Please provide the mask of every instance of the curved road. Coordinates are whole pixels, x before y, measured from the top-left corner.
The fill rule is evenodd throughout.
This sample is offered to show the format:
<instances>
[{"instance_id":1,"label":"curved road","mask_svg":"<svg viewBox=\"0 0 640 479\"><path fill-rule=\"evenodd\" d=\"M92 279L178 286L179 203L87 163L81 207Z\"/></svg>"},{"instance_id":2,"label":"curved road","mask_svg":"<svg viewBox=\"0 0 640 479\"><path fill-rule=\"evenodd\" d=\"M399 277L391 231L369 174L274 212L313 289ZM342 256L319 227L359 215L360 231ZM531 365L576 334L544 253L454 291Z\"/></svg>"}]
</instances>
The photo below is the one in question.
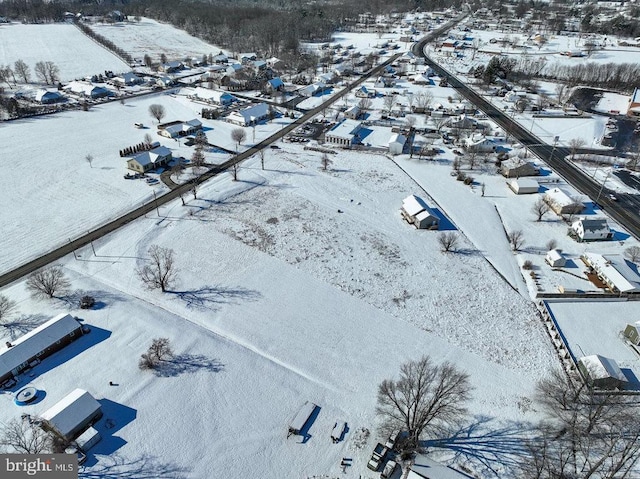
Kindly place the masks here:
<instances>
[{"instance_id":1,"label":"curved road","mask_svg":"<svg viewBox=\"0 0 640 479\"><path fill-rule=\"evenodd\" d=\"M454 88L522 144L527 146L530 150L577 190L586 195L603 209L613 218L627 229L636 239L640 239L640 196L627 194L616 194L617 201L612 200L607 196L610 191L564 159L570 152L568 148L547 144L515 121L437 63L423 51L428 40L423 39L412 46L413 54L424 57L427 64L440 76L446 78L450 86Z\"/></svg>"}]
</instances>

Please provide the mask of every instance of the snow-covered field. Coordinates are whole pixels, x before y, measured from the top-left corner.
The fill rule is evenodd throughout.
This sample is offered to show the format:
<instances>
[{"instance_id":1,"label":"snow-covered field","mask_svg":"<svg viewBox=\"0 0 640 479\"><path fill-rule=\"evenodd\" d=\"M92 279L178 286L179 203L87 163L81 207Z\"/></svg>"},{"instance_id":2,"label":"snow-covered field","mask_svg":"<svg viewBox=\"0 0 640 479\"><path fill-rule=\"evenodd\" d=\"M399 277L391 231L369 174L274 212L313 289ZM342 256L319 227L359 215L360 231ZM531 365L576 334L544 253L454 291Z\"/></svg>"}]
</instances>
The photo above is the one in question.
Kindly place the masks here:
<instances>
[{"instance_id":1,"label":"snow-covered field","mask_svg":"<svg viewBox=\"0 0 640 479\"><path fill-rule=\"evenodd\" d=\"M161 23L149 18L142 18L140 22L115 23L111 24L101 23L92 24L91 29L120 46L135 59L142 60L147 53L154 61L159 61L160 55L164 53L169 60L183 60L188 57L200 59L202 55L217 54L224 50L219 47L207 43L190 35L184 31L176 28L169 24Z\"/></svg>"},{"instance_id":2,"label":"snow-covered field","mask_svg":"<svg viewBox=\"0 0 640 479\"><path fill-rule=\"evenodd\" d=\"M88 111L68 111L51 116L8 122L0 130L0 140L4 146L3 157L12 161L6 167L4 178L5 184L0 195L3 204L13 204L3 211L4 227L0 245L4 253L0 260L0 271L7 271L108 221L153 198L153 189L159 194L167 190L161 183L151 187L142 180L124 180L123 175L127 172L125 159L119 156L119 150L143 142L145 133L171 149L174 157L190 158L193 150L180 142L159 136L155 127L156 121L149 116L148 107L154 103L164 105L166 112L165 121L181 120L186 121L197 117L203 105L191 102L183 95L158 94L127 100L124 105L116 102L95 106ZM237 127L223 121L202 120L206 135L211 144L234 151L235 145L229 132ZM291 120L284 118L277 118L269 123L246 129L247 138L240 149L259 141L276 132ZM219 163L229 158L229 154L220 152L208 152L205 157L208 162ZM148 128L138 129L133 126L137 122L143 122ZM88 153L94 158L90 166L86 159ZM28 146L17 138L29 138Z\"/></svg>"},{"instance_id":3,"label":"snow-covered field","mask_svg":"<svg viewBox=\"0 0 640 479\"><path fill-rule=\"evenodd\" d=\"M439 361L450 360L470 373L474 389L470 423L483 433L537 417L529 407L533 384L557 363L534 307L499 277L478 251L474 236L462 243L466 253L444 255L438 251L435 231L417 231L402 221L397 209L404 195L420 192L411 178L384 156L353 153L334 155L330 171L320 171L320 154L286 148L267 152L265 172L256 160L241 170L239 183L224 175L212 181L184 208L178 201L161 209L162 218L145 218L96 243L96 258L88 248L62 262L75 288L92 293L103 305L95 311L76 311L74 302L33 302L20 282L2 291L19 300L20 324L30 327L59 311L71 311L82 318L94 331L34 369L17 387L29 383L46 392L46 397L35 405L19 408L8 393L1 396L0 420L42 412L75 387L83 387L105 402L105 418L96 426L106 438L92 450L87 467L95 472L118 462L114 470L124 474L147 460L147 466L173 472L176 477L210 478L210 470L225 470L228 477L303 477L326 474L337 477L341 457L355 458L345 477L359 477L376 439L374 411L377 385L383 378L395 375L401 362L428 353ZM133 270L143 262L152 243L174 248L180 270L179 281L169 294L145 291ZM138 371L137 360L153 337L170 337L178 357L159 375ZM286 438L287 423L306 399L322 407L305 444L297 437ZM488 466L470 455L456 458L482 477L493 477L514 459L500 452ZM345 442L333 445L328 436L335 420L347 420L349 427ZM362 427L372 432L363 446ZM106 419L111 419L116 427L105 428Z\"/></svg>"},{"instance_id":4,"label":"snow-covered field","mask_svg":"<svg viewBox=\"0 0 640 479\"><path fill-rule=\"evenodd\" d=\"M40 61L51 61L57 65L60 71L60 81L69 81L74 79L101 73L106 70L110 70L116 73L128 71L129 66L106 49L95 42L85 35L74 25L65 23L55 24L34 24L2 23L0 27L0 64L13 66L16 60L22 59L31 69L31 81L38 81L33 70L36 63Z\"/></svg>"}]
</instances>

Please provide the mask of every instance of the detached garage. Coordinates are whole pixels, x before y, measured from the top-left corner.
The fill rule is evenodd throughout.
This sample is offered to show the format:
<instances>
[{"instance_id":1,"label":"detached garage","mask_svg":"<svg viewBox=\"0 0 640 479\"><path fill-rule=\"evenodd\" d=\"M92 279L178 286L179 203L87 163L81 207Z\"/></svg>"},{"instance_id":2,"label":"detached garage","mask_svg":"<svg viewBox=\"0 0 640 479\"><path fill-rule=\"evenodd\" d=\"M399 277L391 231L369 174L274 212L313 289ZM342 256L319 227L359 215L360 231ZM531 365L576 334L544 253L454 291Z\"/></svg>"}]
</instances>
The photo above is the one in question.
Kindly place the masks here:
<instances>
[{"instance_id":1,"label":"detached garage","mask_svg":"<svg viewBox=\"0 0 640 479\"><path fill-rule=\"evenodd\" d=\"M45 424L45 428L54 432L66 440L72 440L102 417L101 405L91 394L82 389L76 389L64 398L42 414L41 417Z\"/></svg>"},{"instance_id":2,"label":"detached garage","mask_svg":"<svg viewBox=\"0 0 640 479\"><path fill-rule=\"evenodd\" d=\"M429 206L420 198L414 195L410 195L402 201L401 214L406 221L420 229L438 229L439 225L439 218Z\"/></svg>"},{"instance_id":3,"label":"detached garage","mask_svg":"<svg viewBox=\"0 0 640 479\"><path fill-rule=\"evenodd\" d=\"M608 390L623 389L624 385L628 382L615 360L598 355L589 355L581 358L578 362L578 368L588 385L595 388Z\"/></svg>"},{"instance_id":4,"label":"detached garage","mask_svg":"<svg viewBox=\"0 0 640 479\"><path fill-rule=\"evenodd\" d=\"M507 182L508 187L517 195L526 194L533 194L538 193L539 189L539 185L537 181L533 179L529 178L518 178Z\"/></svg>"}]
</instances>

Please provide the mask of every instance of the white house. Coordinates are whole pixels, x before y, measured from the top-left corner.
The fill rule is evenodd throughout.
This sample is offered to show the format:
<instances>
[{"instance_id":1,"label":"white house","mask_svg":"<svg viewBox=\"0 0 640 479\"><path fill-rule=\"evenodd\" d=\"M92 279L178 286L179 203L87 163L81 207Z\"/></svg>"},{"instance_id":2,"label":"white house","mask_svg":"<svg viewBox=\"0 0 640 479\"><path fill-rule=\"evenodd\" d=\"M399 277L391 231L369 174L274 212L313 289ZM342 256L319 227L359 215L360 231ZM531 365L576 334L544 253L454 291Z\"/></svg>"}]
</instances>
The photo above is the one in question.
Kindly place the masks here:
<instances>
[{"instance_id":1,"label":"white house","mask_svg":"<svg viewBox=\"0 0 640 479\"><path fill-rule=\"evenodd\" d=\"M268 104L262 103L258 103L241 110L231 112L227 117L228 122L242 126L247 126L254 125L268 118L270 113Z\"/></svg>"},{"instance_id":2,"label":"white house","mask_svg":"<svg viewBox=\"0 0 640 479\"><path fill-rule=\"evenodd\" d=\"M628 382L626 377L617 364L615 360L598 355L591 355L580 358L577 365L587 384L596 388L609 390L622 389Z\"/></svg>"},{"instance_id":3,"label":"white house","mask_svg":"<svg viewBox=\"0 0 640 479\"><path fill-rule=\"evenodd\" d=\"M193 119L188 121L175 121L168 123L158 125L158 134L168 138L174 138L196 134L198 130L202 129L202 123L197 119Z\"/></svg>"},{"instance_id":4,"label":"white house","mask_svg":"<svg viewBox=\"0 0 640 479\"><path fill-rule=\"evenodd\" d=\"M414 195L410 195L404 199L401 208L401 215L408 223L412 224L419 229L438 229L439 223L439 218L431 208L427 205L423 199Z\"/></svg>"},{"instance_id":5,"label":"white house","mask_svg":"<svg viewBox=\"0 0 640 479\"><path fill-rule=\"evenodd\" d=\"M558 249L552 249L547 252L545 257L545 261L552 267L563 267L566 263L566 259Z\"/></svg>"},{"instance_id":6,"label":"white house","mask_svg":"<svg viewBox=\"0 0 640 479\"><path fill-rule=\"evenodd\" d=\"M524 161L518 158L513 158L501 162L500 169L501 174L507 178L517 178L525 176L538 176L540 173L540 169L533 163Z\"/></svg>"},{"instance_id":7,"label":"white house","mask_svg":"<svg viewBox=\"0 0 640 479\"><path fill-rule=\"evenodd\" d=\"M515 178L508 182L507 183L508 187L517 195L526 194L534 194L538 192L539 188L539 184L535 179L529 178Z\"/></svg>"},{"instance_id":8,"label":"white house","mask_svg":"<svg viewBox=\"0 0 640 479\"><path fill-rule=\"evenodd\" d=\"M63 87L64 90L75 94L94 99L112 95L114 93L106 88L101 86L95 85L89 82L73 81Z\"/></svg>"},{"instance_id":9,"label":"white house","mask_svg":"<svg viewBox=\"0 0 640 479\"><path fill-rule=\"evenodd\" d=\"M95 422L102 416L101 405L91 394L82 389L76 389L65 397L42 414L41 418L44 422L46 428L53 431L64 439L69 440L73 439Z\"/></svg>"},{"instance_id":10,"label":"white house","mask_svg":"<svg viewBox=\"0 0 640 479\"><path fill-rule=\"evenodd\" d=\"M361 123L358 121L350 119L344 119L325 134L325 142L343 146L350 146L358 141L358 133L361 128Z\"/></svg>"},{"instance_id":11,"label":"white house","mask_svg":"<svg viewBox=\"0 0 640 479\"><path fill-rule=\"evenodd\" d=\"M355 96L359 98L373 98L377 95L376 94L375 90L366 88L363 84L362 86L355 91Z\"/></svg>"},{"instance_id":12,"label":"white house","mask_svg":"<svg viewBox=\"0 0 640 479\"><path fill-rule=\"evenodd\" d=\"M544 200L556 214L560 215L567 214L576 214L581 212L584 208L583 203L573 198L570 194L563 190L557 187L547 191L544 196Z\"/></svg>"},{"instance_id":13,"label":"white house","mask_svg":"<svg viewBox=\"0 0 640 479\"><path fill-rule=\"evenodd\" d=\"M345 118L347 118L357 120L361 114L361 109L356 105L352 105L354 106L349 107L344 113Z\"/></svg>"},{"instance_id":14,"label":"white house","mask_svg":"<svg viewBox=\"0 0 640 479\"><path fill-rule=\"evenodd\" d=\"M143 79L139 77L133 72L128 72L121 75L117 76L113 78L113 82L121 86L130 86L142 83Z\"/></svg>"},{"instance_id":15,"label":"white house","mask_svg":"<svg viewBox=\"0 0 640 479\"><path fill-rule=\"evenodd\" d=\"M160 87L162 88L166 88L174 84L175 82L176 81L172 78L168 76L161 76L156 79L155 84Z\"/></svg>"},{"instance_id":16,"label":"white house","mask_svg":"<svg viewBox=\"0 0 640 479\"><path fill-rule=\"evenodd\" d=\"M196 87L195 90L191 96L195 99L206 102L225 106L230 104L237 99L234 96L227 92L219 90L214 90L201 87Z\"/></svg>"},{"instance_id":17,"label":"white house","mask_svg":"<svg viewBox=\"0 0 640 479\"><path fill-rule=\"evenodd\" d=\"M580 241L590 241L609 240L613 237L613 233L609 227L606 218L592 218L582 217L575 221L574 221L570 228L570 234L575 237Z\"/></svg>"},{"instance_id":18,"label":"white house","mask_svg":"<svg viewBox=\"0 0 640 479\"><path fill-rule=\"evenodd\" d=\"M463 140L463 147L469 151L480 152L494 152L500 147L498 143L495 139L489 138L481 134L475 134Z\"/></svg>"},{"instance_id":19,"label":"white house","mask_svg":"<svg viewBox=\"0 0 640 479\"><path fill-rule=\"evenodd\" d=\"M389 153L393 155L397 155L402 154L406 141L406 137L398 133L394 133L388 141L388 145Z\"/></svg>"},{"instance_id":20,"label":"white house","mask_svg":"<svg viewBox=\"0 0 640 479\"><path fill-rule=\"evenodd\" d=\"M636 271L630 267L625 258L619 254L601 255L601 254L585 252L581 257L584 263L592 269L604 283L608 286L611 291L619 293L636 293L640 292L640 277Z\"/></svg>"}]
</instances>

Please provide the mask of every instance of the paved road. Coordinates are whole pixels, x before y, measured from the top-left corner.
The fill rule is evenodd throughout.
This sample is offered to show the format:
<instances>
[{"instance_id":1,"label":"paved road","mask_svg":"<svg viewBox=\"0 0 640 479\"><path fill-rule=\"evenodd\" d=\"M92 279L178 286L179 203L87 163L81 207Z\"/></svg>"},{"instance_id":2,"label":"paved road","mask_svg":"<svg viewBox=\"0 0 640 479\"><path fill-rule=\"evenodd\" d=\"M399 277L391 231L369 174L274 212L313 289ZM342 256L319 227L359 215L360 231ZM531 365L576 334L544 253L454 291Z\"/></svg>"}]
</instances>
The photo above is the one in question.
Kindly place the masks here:
<instances>
[{"instance_id":1,"label":"paved road","mask_svg":"<svg viewBox=\"0 0 640 479\"><path fill-rule=\"evenodd\" d=\"M635 238L640 239L640 197L636 195L617 195L618 201L611 200L608 196L609 190L605 188L564 159L570 152L568 148L547 144L516 122L501 110L497 108L437 63L424 52L424 48L428 40L423 39L413 46L413 53L424 57L426 62L439 76L447 78L449 85L454 88L518 141L529 148L533 153L546 163L576 189L606 210L608 214L627 229Z\"/></svg>"}]
</instances>

